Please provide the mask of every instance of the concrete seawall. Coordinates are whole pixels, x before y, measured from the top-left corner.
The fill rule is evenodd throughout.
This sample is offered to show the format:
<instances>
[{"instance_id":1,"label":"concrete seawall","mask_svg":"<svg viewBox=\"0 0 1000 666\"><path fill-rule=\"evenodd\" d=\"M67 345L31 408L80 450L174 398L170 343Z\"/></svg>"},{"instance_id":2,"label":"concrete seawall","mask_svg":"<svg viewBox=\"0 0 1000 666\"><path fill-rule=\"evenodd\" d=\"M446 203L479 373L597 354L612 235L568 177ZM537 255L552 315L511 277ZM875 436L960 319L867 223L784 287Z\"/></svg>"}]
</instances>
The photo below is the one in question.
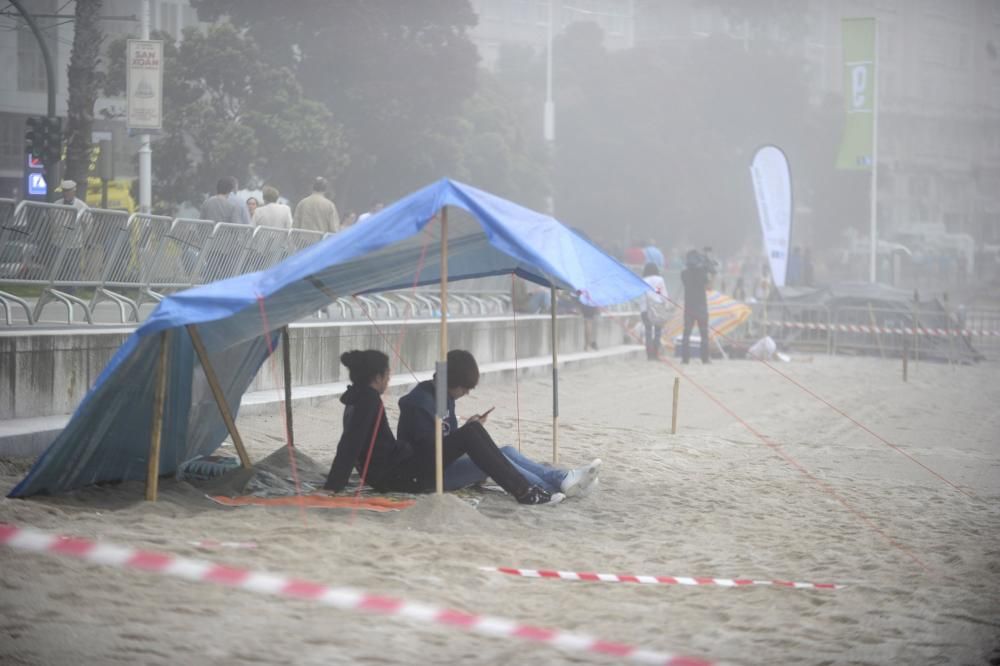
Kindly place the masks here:
<instances>
[{"instance_id":1,"label":"concrete seawall","mask_svg":"<svg viewBox=\"0 0 1000 666\"><path fill-rule=\"evenodd\" d=\"M90 327L71 329L0 331L0 456L33 456L41 452L53 439L134 327ZM338 360L341 353L349 349L379 348L393 356L392 350L399 345L402 358L421 380L430 375L437 359L439 323L435 320L387 321L375 322L300 322L290 326L293 402L327 399L342 392L347 378ZM516 358L518 373L535 373L551 369L551 318L546 315L519 315L516 320L511 317L450 318L448 332L449 347L470 350L479 361L485 378L512 374ZM583 352L583 325L579 316L559 316L557 326L559 365L594 362L642 353L642 349L626 341L623 326L628 315L609 312L596 321L597 352ZM281 362L264 364L244 397L240 413L271 409L280 398ZM399 373L396 384L401 387L413 382L409 373Z\"/></svg>"}]
</instances>

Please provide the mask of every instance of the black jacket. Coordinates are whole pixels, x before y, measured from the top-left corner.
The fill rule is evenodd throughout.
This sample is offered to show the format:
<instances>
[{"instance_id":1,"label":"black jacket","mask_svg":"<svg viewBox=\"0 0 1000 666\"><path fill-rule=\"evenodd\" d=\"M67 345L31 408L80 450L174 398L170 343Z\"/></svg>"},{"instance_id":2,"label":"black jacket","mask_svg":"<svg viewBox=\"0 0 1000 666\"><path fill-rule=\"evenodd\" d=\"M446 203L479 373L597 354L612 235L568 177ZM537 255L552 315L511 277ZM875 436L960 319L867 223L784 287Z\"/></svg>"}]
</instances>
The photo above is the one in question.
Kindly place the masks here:
<instances>
[{"instance_id":1,"label":"black jacket","mask_svg":"<svg viewBox=\"0 0 1000 666\"><path fill-rule=\"evenodd\" d=\"M411 447L404 441L397 441L392 432L385 414L381 397L376 390L369 386L360 387L351 385L340 399L345 406L343 432L324 488L338 492L346 486L354 467L361 473L364 468L377 418L378 428L367 473L366 483L379 490L389 489L386 484L399 473L404 464L412 455Z\"/></svg>"},{"instance_id":2,"label":"black jacket","mask_svg":"<svg viewBox=\"0 0 1000 666\"><path fill-rule=\"evenodd\" d=\"M702 266L689 266L681 272L681 278L684 288L684 311L687 316L707 316L708 311L706 290L709 282L708 272Z\"/></svg>"}]
</instances>

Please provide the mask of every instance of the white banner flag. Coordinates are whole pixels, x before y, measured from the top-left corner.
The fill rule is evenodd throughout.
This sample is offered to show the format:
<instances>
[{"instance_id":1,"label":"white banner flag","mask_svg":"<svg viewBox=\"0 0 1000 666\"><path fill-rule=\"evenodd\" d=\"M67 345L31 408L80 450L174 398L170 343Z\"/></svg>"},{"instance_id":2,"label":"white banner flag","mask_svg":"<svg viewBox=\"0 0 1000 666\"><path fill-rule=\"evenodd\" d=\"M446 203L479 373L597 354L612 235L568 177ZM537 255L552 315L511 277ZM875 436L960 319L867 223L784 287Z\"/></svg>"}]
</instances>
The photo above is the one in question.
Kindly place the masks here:
<instances>
[{"instance_id":1,"label":"white banner flag","mask_svg":"<svg viewBox=\"0 0 1000 666\"><path fill-rule=\"evenodd\" d=\"M158 40L141 40L129 39L127 43L127 127L131 129L161 129L162 125L163 42Z\"/></svg>"},{"instance_id":2,"label":"white banner flag","mask_svg":"<svg viewBox=\"0 0 1000 666\"><path fill-rule=\"evenodd\" d=\"M781 288L785 284L791 240L792 206L791 175L787 159L783 151L776 147L768 145L757 150L750 167L759 216L762 229L764 246L769 262L774 283Z\"/></svg>"}]
</instances>

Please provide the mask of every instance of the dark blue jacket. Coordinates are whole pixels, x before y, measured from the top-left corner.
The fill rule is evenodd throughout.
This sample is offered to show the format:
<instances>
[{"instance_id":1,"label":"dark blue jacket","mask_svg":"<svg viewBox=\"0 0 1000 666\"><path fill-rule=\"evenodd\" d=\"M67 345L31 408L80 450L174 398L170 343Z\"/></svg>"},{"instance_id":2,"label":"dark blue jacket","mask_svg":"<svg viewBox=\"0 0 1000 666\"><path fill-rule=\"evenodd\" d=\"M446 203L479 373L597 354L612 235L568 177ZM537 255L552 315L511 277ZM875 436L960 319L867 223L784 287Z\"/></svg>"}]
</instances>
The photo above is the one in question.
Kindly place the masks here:
<instances>
[{"instance_id":1,"label":"dark blue jacket","mask_svg":"<svg viewBox=\"0 0 1000 666\"><path fill-rule=\"evenodd\" d=\"M436 402L434 380L428 380L420 383L399 400L400 413L397 429L399 439L411 443L415 456L420 457L426 456L433 457L435 441L434 420ZM447 402L447 415L442 424L443 435L446 436L459 428L455 412L455 401L448 395Z\"/></svg>"}]
</instances>

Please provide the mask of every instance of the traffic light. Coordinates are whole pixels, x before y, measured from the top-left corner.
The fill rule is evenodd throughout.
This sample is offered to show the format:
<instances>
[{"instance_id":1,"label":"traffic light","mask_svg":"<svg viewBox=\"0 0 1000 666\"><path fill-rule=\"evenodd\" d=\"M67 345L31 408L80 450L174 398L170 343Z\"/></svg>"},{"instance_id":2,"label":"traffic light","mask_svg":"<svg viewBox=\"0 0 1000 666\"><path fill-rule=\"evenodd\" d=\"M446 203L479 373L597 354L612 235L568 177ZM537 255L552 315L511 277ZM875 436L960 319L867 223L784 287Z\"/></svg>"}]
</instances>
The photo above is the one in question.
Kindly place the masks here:
<instances>
[{"instance_id":1,"label":"traffic light","mask_svg":"<svg viewBox=\"0 0 1000 666\"><path fill-rule=\"evenodd\" d=\"M25 132L25 152L34 159L41 160L43 155L42 148L44 129L44 118L38 117L29 117L26 122L27 128Z\"/></svg>"},{"instance_id":2,"label":"traffic light","mask_svg":"<svg viewBox=\"0 0 1000 666\"><path fill-rule=\"evenodd\" d=\"M42 122L41 155L47 169L51 169L60 161L62 154L62 143L61 118L57 117L47 117L45 118L39 118Z\"/></svg>"}]
</instances>

